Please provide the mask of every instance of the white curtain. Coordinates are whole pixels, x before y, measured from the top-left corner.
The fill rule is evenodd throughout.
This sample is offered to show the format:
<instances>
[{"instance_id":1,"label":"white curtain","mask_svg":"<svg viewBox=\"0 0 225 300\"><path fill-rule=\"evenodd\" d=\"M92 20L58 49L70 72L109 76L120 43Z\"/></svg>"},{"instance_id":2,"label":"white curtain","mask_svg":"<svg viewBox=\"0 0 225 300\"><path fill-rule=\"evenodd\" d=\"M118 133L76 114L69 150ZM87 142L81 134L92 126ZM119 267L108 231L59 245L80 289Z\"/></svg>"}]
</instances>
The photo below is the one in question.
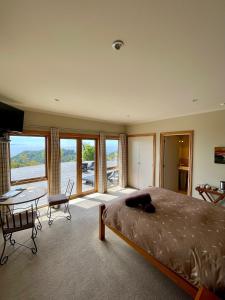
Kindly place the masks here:
<instances>
[{"instance_id":1,"label":"white curtain","mask_svg":"<svg viewBox=\"0 0 225 300\"><path fill-rule=\"evenodd\" d=\"M105 137L104 133L100 133L99 144L99 156L98 160L99 162L99 168L98 185L98 192L101 193L105 193L107 190L107 186L106 169L106 152Z\"/></svg>"},{"instance_id":2,"label":"white curtain","mask_svg":"<svg viewBox=\"0 0 225 300\"><path fill-rule=\"evenodd\" d=\"M127 154L127 135L125 134L120 134L119 147L119 185L123 188L125 188L127 185L127 175L128 177L127 170L127 161L128 163Z\"/></svg>"},{"instance_id":3,"label":"white curtain","mask_svg":"<svg viewBox=\"0 0 225 300\"><path fill-rule=\"evenodd\" d=\"M60 160L60 148L59 129L57 128L51 128L50 150L50 156L49 175L49 194L51 195L55 195L61 193L61 179Z\"/></svg>"}]
</instances>

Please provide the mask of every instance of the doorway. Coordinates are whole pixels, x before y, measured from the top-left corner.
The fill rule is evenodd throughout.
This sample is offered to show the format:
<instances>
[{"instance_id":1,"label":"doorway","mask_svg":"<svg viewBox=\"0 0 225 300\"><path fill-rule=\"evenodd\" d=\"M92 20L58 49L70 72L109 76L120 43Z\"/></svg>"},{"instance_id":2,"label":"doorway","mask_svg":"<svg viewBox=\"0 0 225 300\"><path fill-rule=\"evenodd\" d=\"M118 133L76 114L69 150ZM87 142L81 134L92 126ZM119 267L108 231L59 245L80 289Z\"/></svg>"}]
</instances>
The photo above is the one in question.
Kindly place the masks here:
<instances>
[{"instance_id":1,"label":"doorway","mask_svg":"<svg viewBox=\"0 0 225 300\"><path fill-rule=\"evenodd\" d=\"M177 132L161 133L160 138L161 147L160 164L160 187L161 187L180 193L188 195L192 195L192 161L193 135L193 131L186 131L182 132Z\"/></svg>"},{"instance_id":2,"label":"doorway","mask_svg":"<svg viewBox=\"0 0 225 300\"><path fill-rule=\"evenodd\" d=\"M60 138L60 150L61 172L61 193L65 192L69 178L74 181L74 186L72 192L72 197L89 194L97 191L97 145L98 141L97 138L86 136L78 136L71 134L62 134Z\"/></svg>"}]
</instances>

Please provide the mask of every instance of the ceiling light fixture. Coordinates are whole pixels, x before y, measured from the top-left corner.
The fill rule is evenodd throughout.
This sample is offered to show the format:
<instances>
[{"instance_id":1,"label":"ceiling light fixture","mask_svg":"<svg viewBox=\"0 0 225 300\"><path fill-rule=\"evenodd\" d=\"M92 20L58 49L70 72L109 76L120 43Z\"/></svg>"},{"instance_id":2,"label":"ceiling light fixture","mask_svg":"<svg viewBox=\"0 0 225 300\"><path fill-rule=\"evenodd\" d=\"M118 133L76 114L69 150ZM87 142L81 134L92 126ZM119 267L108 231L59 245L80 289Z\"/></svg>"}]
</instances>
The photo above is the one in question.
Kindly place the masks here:
<instances>
[{"instance_id":1,"label":"ceiling light fixture","mask_svg":"<svg viewBox=\"0 0 225 300\"><path fill-rule=\"evenodd\" d=\"M112 48L116 50L120 50L122 46L123 47L124 46L124 42L121 40L117 40L113 42L112 47Z\"/></svg>"},{"instance_id":2,"label":"ceiling light fixture","mask_svg":"<svg viewBox=\"0 0 225 300\"><path fill-rule=\"evenodd\" d=\"M199 99L197 98L193 98L192 101L194 103L198 102Z\"/></svg>"},{"instance_id":3,"label":"ceiling light fixture","mask_svg":"<svg viewBox=\"0 0 225 300\"><path fill-rule=\"evenodd\" d=\"M224 106L225 105L225 101L224 103L220 103L220 106Z\"/></svg>"},{"instance_id":4,"label":"ceiling light fixture","mask_svg":"<svg viewBox=\"0 0 225 300\"><path fill-rule=\"evenodd\" d=\"M57 102L59 102L61 100L57 98L53 99Z\"/></svg>"}]
</instances>

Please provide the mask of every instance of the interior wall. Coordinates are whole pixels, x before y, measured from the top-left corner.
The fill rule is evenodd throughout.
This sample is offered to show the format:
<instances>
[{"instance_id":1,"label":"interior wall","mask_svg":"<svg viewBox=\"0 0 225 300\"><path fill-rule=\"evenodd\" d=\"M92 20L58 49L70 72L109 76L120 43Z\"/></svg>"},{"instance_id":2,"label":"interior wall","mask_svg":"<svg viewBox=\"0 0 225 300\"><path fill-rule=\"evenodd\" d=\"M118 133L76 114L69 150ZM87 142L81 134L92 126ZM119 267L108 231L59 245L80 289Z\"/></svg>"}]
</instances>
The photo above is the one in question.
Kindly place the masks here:
<instances>
[{"instance_id":1,"label":"interior wall","mask_svg":"<svg viewBox=\"0 0 225 300\"><path fill-rule=\"evenodd\" d=\"M160 132L180 131L189 130L194 130L193 157L193 195L199 198L198 194L195 190L196 185L202 183L208 183L212 185L219 186L220 180L225 180L225 165L221 164L214 164L214 147L219 146L225 146L225 110L221 110L219 111L182 117L158 121L140 124L135 124L126 127L127 134L156 133L156 185L159 186L159 172L160 150Z\"/></svg>"},{"instance_id":2,"label":"interior wall","mask_svg":"<svg viewBox=\"0 0 225 300\"><path fill-rule=\"evenodd\" d=\"M114 133L121 133L125 132L125 126L115 123L103 122L85 119L69 117L62 116L54 114L50 114L30 111L25 111L24 120L24 130L48 130L52 127L56 127L61 129L61 131L68 132L85 133L89 133L98 134L99 132Z\"/></svg>"}]
</instances>

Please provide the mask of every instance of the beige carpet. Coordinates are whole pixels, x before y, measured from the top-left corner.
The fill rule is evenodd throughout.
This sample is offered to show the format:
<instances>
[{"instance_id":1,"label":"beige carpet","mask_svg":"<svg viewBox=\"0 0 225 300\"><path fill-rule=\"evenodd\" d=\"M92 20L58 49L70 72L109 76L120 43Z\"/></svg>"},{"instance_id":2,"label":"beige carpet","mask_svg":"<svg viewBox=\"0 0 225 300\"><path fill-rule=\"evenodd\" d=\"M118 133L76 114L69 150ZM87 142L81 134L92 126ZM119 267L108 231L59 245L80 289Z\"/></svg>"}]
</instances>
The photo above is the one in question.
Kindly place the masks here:
<instances>
[{"instance_id":1,"label":"beige carpet","mask_svg":"<svg viewBox=\"0 0 225 300\"><path fill-rule=\"evenodd\" d=\"M42 217L43 230L37 236L38 254L33 256L29 250L21 247L11 254L6 265L0 267L0 299L9 300L9 299L24 300L48 299L73 300L80 299L84 300L119 299L125 300L132 299L138 300L151 299L163 300L190 299L185 293L157 270L146 262L142 257L128 246L110 231L106 231L107 242L98 241L98 207L100 202L114 200L119 194L128 193L132 191L131 189L113 191L106 195L94 194L87 197L74 200L71 206L72 218L71 222L61 218L57 218L51 227L48 226L46 216ZM23 241L29 238L29 231L16 234L17 239ZM10 251L14 250L12 246L6 250ZM46 210L42 208L42 215ZM2 237L0 243L2 248Z\"/></svg>"}]
</instances>

